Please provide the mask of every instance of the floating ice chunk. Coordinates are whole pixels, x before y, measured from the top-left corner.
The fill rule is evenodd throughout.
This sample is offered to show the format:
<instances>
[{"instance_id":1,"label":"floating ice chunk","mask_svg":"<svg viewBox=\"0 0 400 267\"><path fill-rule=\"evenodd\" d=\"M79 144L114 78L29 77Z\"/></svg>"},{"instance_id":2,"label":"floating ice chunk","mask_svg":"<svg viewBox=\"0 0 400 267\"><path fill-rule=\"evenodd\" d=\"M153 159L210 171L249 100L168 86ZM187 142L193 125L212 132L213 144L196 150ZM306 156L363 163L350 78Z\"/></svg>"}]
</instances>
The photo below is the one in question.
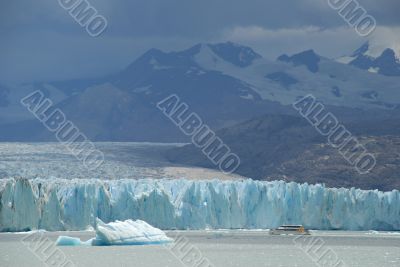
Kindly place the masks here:
<instances>
[{"instance_id":1,"label":"floating ice chunk","mask_svg":"<svg viewBox=\"0 0 400 267\"><path fill-rule=\"evenodd\" d=\"M163 231L150 225L144 221L140 220L135 221L131 220L121 221L117 221L106 224L97 218L96 221L96 237L86 241L82 241L78 238L64 236L60 236L56 242L58 246L76 246L85 245L100 246L123 245L138 245L161 244L172 242L173 240L167 236Z\"/></svg>"},{"instance_id":2,"label":"floating ice chunk","mask_svg":"<svg viewBox=\"0 0 400 267\"><path fill-rule=\"evenodd\" d=\"M150 225L144 221L140 220L132 221L134 220L117 221L106 224L99 219L97 219L96 233L96 237L93 241L93 245L132 245L155 244L160 244L174 241L171 238L167 237L165 233L159 229L154 227Z\"/></svg>"},{"instance_id":3,"label":"floating ice chunk","mask_svg":"<svg viewBox=\"0 0 400 267\"><path fill-rule=\"evenodd\" d=\"M85 242L82 241L78 238L66 236L59 236L56 242L56 245L59 246L74 246L87 245L91 245L93 239L91 239Z\"/></svg>"}]
</instances>

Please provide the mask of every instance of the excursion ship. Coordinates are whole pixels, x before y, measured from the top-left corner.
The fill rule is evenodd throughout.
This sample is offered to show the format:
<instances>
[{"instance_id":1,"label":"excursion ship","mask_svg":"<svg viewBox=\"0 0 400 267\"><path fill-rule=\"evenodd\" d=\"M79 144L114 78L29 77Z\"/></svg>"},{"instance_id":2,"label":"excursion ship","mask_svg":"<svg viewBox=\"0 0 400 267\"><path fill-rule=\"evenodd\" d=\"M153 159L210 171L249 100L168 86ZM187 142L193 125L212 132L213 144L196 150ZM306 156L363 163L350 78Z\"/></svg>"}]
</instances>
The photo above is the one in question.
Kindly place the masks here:
<instances>
[{"instance_id":1,"label":"excursion ship","mask_svg":"<svg viewBox=\"0 0 400 267\"><path fill-rule=\"evenodd\" d=\"M310 234L309 230L305 229L304 226L300 225L283 225L275 229L270 230L270 234L273 235L310 235Z\"/></svg>"}]
</instances>

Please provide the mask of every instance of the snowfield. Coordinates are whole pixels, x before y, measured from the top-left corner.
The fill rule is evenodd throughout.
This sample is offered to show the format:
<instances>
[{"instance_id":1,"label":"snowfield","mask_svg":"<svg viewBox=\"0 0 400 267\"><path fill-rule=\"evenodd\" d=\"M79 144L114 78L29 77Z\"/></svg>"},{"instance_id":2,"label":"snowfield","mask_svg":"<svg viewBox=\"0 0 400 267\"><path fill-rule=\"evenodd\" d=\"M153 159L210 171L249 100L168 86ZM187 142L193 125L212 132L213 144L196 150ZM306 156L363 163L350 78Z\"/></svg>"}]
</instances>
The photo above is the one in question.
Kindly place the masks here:
<instances>
[{"instance_id":1,"label":"snowfield","mask_svg":"<svg viewBox=\"0 0 400 267\"><path fill-rule=\"evenodd\" d=\"M226 181L205 181L173 180L163 179L159 180L147 179L140 180L54 179L0 179L0 231L21 231L37 229L43 229L51 231L62 230L83 230L96 225L96 217L105 222L118 220L137 219L143 220L156 227L163 229L245 229L273 228L283 224L302 224L311 229L372 230L400 230L400 193L396 189L390 192L366 191L355 189L332 189L319 185L287 183L281 181L267 182L248 180Z\"/></svg>"},{"instance_id":2,"label":"snowfield","mask_svg":"<svg viewBox=\"0 0 400 267\"><path fill-rule=\"evenodd\" d=\"M103 152L105 156L105 160L103 164L95 170L90 170L86 168L82 162L73 156L66 146L60 143L48 142L50 143L12 143L0 142L0 178L21 177L30 179L38 177L46 179L55 179L59 178L68 179L74 178L85 179L91 179L91 178L108 180L119 179L131 179L152 178L157 179L164 178L177 179L181 178L194 179L202 178L200 179L236 179L240 175L226 175L217 170L209 169L198 167L177 165L170 162L163 156L167 150L185 145L170 143L166 144L160 143L108 142L95 142L96 148Z\"/></svg>"}]
</instances>

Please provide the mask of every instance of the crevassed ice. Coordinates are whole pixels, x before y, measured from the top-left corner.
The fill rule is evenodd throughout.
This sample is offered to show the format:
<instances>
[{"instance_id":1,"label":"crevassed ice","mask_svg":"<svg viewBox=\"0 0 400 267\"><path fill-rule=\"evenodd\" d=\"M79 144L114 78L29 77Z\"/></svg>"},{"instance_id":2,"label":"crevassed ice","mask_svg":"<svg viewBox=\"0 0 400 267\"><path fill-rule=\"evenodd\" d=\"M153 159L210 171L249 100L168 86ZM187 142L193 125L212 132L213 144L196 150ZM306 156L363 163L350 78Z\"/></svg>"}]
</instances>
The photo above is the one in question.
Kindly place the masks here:
<instances>
[{"instance_id":1,"label":"crevassed ice","mask_svg":"<svg viewBox=\"0 0 400 267\"><path fill-rule=\"evenodd\" d=\"M0 231L20 231L36 229L57 230L82 230L94 225L97 217L106 222L131 219L141 219L156 227L163 229L203 229L272 228L284 224L302 224L309 229L380 230L400 230L400 193L396 189L390 192L368 191L353 189L333 189L318 185L287 183L281 181L265 182L249 180L233 181L216 181L160 180L83 180L79 179L71 180L58 179L54 180L42 179L9 179L0 181Z\"/></svg>"}]
</instances>

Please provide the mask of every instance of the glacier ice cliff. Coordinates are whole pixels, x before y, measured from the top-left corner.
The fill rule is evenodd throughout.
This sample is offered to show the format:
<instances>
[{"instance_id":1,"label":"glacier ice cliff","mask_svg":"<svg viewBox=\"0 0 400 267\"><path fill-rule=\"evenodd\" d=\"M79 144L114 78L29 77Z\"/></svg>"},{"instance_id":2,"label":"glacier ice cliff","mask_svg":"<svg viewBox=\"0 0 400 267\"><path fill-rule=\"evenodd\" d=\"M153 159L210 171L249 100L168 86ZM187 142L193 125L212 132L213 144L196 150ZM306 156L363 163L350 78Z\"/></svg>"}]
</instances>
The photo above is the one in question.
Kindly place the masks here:
<instances>
[{"instance_id":1,"label":"glacier ice cliff","mask_svg":"<svg viewBox=\"0 0 400 267\"><path fill-rule=\"evenodd\" d=\"M400 230L400 193L396 189L390 192L370 191L355 189L333 189L318 185L287 183L281 181L265 182L249 180L227 181L154 180L150 179L138 180L104 180L26 179L0 179L0 231L21 231L37 229L43 229L51 231L60 230L82 230L94 224L97 217L106 223L117 220L138 219L143 220L160 229L192 229L221 228L230 229L247 228L247 229L276 227L282 224L302 224L311 229L376 230Z\"/></svg>"}]
</instances>

